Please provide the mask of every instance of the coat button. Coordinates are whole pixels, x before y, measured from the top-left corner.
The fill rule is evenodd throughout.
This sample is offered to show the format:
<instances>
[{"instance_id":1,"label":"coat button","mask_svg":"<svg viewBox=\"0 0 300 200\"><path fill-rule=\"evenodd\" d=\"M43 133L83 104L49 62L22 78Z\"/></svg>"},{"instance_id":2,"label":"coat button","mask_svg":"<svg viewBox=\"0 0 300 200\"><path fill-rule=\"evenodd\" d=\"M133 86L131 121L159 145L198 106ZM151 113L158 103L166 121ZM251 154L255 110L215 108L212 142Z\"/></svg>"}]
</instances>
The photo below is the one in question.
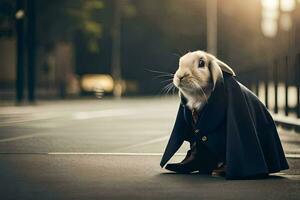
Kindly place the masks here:
<instances>
[{"instance_id":1,"label":"coat button","mask_svg":"<svg viewBox=\"0 0 300 200\"><path fill-rule=\"evenodd\" d=\"M196 134L199 133L199 129L196 129L195 132Z\"/></svg>"},{"instance_id":2,"label":"coat button","mask_svg":"<svg viewBox=\"0 0 300 200\"><path fill-rule=\"evenodd\" d=\"M203 142L207 141L207 136L203 136L202 139Z\"/></svg>"}]
</instances>

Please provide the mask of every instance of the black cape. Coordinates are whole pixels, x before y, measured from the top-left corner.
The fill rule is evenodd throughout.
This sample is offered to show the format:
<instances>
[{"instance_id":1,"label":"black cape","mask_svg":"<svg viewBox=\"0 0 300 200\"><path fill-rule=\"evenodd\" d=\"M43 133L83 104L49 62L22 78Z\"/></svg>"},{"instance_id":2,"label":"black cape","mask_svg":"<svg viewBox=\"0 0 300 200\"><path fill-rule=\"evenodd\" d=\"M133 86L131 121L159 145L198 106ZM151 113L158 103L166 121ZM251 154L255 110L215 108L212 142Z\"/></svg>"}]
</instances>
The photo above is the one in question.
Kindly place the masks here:
<instances>
[{"instance_id":1,"label":"black cape","mask_svg":"<svg viewBox=\"0 0 300 200\"><path fill-rule=\"evenodd\" d=\"M239 82L234 77L223 72L224 77L218 80L212 93L208 101L199 114L198 120L194 126L192 124L192 115L190 110L186 105L186 99L182 97L175 124L168 143L160 163L161 167L165 165L185 141L191 142L196 140L202 143L221 161L226 163L226 179L241 179L253 176L274 173L289 168L281 144L274 121L267 109L253 93Z\"/></svg>"}]
</instances>

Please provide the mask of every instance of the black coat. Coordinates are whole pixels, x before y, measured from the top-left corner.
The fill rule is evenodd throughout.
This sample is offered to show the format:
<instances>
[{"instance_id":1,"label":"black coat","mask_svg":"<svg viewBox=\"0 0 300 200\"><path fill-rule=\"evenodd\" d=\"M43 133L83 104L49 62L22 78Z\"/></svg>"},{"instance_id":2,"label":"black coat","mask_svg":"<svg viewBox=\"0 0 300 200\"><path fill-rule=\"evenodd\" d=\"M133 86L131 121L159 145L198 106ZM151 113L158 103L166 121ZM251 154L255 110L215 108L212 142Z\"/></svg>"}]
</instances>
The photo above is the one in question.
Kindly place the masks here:
<instances>
[{"instance_id":1,"label":"black coat","mask_svg":"<svg viewBox=\"0 0 300 200\"><path fill-rule=\"evenodd\" d=\"M236 80L234 77L224 73L224 78L218 80L212 93L208 101L199 114L198 120L193 128L192 123L192 115L190 110L186 105L186 99L182 98L173 130L166 148L160 163L162 168L176 152L185 141L192 142L196 140L202 143L221 161L226 163L226 179L235 179L246 178L252 176L277 172L289 168L281 144L276 128L275 124L268 110L252 92Z\"/></svg>"}]
</instances>

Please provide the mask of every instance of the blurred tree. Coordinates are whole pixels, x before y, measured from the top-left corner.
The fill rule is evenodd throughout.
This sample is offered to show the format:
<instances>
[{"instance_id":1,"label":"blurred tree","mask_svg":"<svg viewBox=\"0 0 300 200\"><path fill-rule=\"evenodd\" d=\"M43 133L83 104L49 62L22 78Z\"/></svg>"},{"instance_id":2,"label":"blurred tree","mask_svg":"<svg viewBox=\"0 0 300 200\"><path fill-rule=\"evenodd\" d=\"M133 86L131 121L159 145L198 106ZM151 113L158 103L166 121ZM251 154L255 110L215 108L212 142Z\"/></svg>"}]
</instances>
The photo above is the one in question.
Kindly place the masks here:
<instances>
[{"instance_id":1,"label":"blurred tree","mask_svg":"<svg viewBox=\"0 0 300 200\"><path fill-rule=\"evenodd\" d=\"M53 88L58 88L60 96L63 97L68 93L67 88L69 88L73 81L71 80L77 80L78 69L87 68L88 70L91 65L96 69L100 67L99 62L95 65L94 64L93 59L89 60L89 56L94 56L99 54L100 48L100 41L104 36L104 30L105 22L101 16L106 6L106 0L44 0L42 1L36 1L36 9L37 15L36 22L38 53L37 60L40 72L38 72L39 76L39 86L47 84L55 87ZM77 41L79 41L83 48L81 48Z\"/></svg>"},{"instance_id":2,"label":"blurred tree","mask_svg":"<svg viewBox=\"0 0 300 200\"><path fill-rule=\"evenodd\" d=\"M8 0L0 0L0 37L11 37L13 36L14 26L14 13L15 9L14 6L14 1Z\"/></svg>"},{"instance_id":3,"label":"blurred tree","mask_svg":"<svg viewBox=\"0 0 300 200\"><path fill-rule=\"evenodd\" d=\"M37 42L39 46L49 47L53 47L56 42L71 42L75 33L77 32L81 32L85 38L90 51L94 52L99 50L98 42L102 35L103 27L99 17L99 11L105 8L105 4L103 0L62 0L64 1L56 0L44 0L42 1L36 1L37 19ZM0 0L0 36L13 36L14 34L15 6L16 0Z\"/></svg>"},{"instance_id":4,"label":"blurred tree","mask_svg":"<svg viewBox=\"0 0 300 200\"><path fill-rule=\"evenodd\" d=\"M174 72L178 64L178 57L187 52L199 49L206 50L206 0L120 0L122 4L121 25L121 60L122 78L136 81L140 88L140 92L146 94L153 93L157 94L164 83L154 78L155 74L150 73L147 69L170 72ZM82 75L88 73L111 73L112 32L113 0L39 0L37 4L37 30L38 60L51 60L50 65L55 65L54 59L48 57L59 44L66 43L72 46L71 50L74 51L75 69L77 75ZM219 0L218 35L219 57L232 66L238 72L249 70L269 65L273 59L286 49L286 40L283 34L279 31L278 35L283 35L272 40L264 38L261 32L260 23L261 19L260 0L245 1L233 0ZM5 26L6 34L12 36L14 27L6 24L14 24L14 0L0 0L0 35ZM42 62L37 66L44 66L44 74L49 74L50 69Z\"/></svg>"},{"instance_id":5,"label":"blurred tree","mask_svg":"<svg viewBox=\"0 0 300 200\"><path fill-rule=\"evenodd\" d=\"M161 71L174 72L178 65L178 57L187 52L199 49L206 49L205 3L205 0L193 1L195 0L163 0L128 0L123 7L124 8L122 22L121 47L121 58L122 76L123 78L137 81L140 89L140 94L158 94L163 86L166 82L163 83L154 77L158 76L146 70L149 69Z\"/></svg>"},{"instance_id":6,"label":"blurred tree","mask_svg":"<svg viewBox=\"0 0 300 200\"><path fill-rule=\"evenodd\" d=\"M102 33L102 25L100 21L97 13L106 6L102 0L66 0L62 1L58 0L44 0L42 1L37 1L37 16L38 44L43 46L52 47L55 43L59 41L70 42L72 41L76 32L81 32L85 38L89 48L90 52L95 52L99 50L98 41L101 37Z\"/></svg>"}]
</instances>

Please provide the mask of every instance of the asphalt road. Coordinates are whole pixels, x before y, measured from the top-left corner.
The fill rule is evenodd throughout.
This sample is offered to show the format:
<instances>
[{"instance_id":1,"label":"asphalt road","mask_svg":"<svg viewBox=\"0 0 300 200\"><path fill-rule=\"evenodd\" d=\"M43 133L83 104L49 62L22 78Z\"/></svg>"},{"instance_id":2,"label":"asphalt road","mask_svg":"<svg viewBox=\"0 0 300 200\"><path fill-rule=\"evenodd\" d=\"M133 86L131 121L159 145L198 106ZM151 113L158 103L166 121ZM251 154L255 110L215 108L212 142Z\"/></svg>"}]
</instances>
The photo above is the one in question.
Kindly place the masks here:
<instances>
[{"instance_id":1,"label":"asphalt road","mask_svg":"<svg viewBox=\"0 0 300 200\"><path fill-rule=\"evenodd\" d=\"M268 199L300 199L300 134L284 130L279 127L280 135L291 169L273 175L267 179L257 180L227 181L221 177L202 176L197 174L187 175L172 174L159 167L160 158L165 146L176 115L178 104L177 98L159 98L141 98L117 100L84 100L41 102L34 106L4 106L0 107L0 199L161 199ZM187 143L181 149L173 161L180 160L187 149Z\"/></svg>"}]
</instances>

